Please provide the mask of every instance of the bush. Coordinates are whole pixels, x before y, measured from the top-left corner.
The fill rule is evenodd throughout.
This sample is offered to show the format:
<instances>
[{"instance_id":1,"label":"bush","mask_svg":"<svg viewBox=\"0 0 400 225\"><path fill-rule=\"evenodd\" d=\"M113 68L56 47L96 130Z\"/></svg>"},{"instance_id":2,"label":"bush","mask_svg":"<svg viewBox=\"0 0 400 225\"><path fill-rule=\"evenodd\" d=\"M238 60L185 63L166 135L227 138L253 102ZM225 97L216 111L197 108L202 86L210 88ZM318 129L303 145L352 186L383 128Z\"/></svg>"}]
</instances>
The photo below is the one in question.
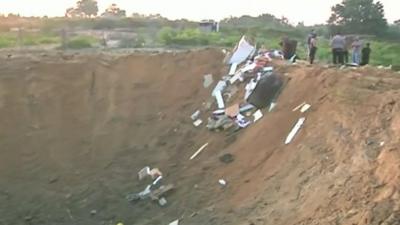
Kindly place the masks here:
<instances>
[{"instance_id":1,"label":"bush","mask_svg":"<svg viewBox=\"0 0 400 225\"><path fill-rule=\"evenodd\" d=\"M139 48L144 46L145 44L145 40L142 36L138 36L138 37L131 39L125 39L120 41L119 47L122 48Z\"/></svg>"},{"instance_id":2,"label":"bush","mask_svg":"<svg viewBox=\"0 0 400 225\"><path fill-rule=\"evenodd\" d=\"M74 38L69 41L68 42L66 47L69 48L74 49L78 49L89 48L93 47L93 45L97 43L97 40L91 37L78 37Z\"/></svg>"}]
</instances>

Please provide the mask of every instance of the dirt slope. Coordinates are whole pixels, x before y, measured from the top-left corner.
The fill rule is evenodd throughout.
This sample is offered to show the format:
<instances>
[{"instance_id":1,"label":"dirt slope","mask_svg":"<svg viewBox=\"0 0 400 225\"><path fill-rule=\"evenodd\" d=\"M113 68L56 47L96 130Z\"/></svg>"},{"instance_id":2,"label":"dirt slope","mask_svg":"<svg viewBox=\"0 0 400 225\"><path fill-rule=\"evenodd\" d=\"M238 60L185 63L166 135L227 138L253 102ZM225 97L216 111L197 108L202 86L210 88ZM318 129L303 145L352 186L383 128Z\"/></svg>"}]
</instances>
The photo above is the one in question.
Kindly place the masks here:
<instances>
[{"instance_id":1,"label":"dirt slope","mask_svg":"<svg viewBox=\"0 0 400 225\"><path fill-rule=\"evenodd\" d=\"M287 76L290 80L278 100L277 107L256 124L233 135L208 132L205 127L194 129L189 116L210 99L210 90L202 87L203 74L223 75L226 70L222 65L222 51L210 49L192 52L155 54L138 54L120 57L105 55L45 56L2 58L0 66L0 200L0 224L115 224L120 221L126 224L165 224L182 217L181 224L252 224L256 225L325 224L365 225L370 224L398 224L399 218L398 188L400 180L398 137L400 133L399 98L400 79L393 74L371 68L338 70L319 67L276 65L278 72ZM143 201L132 204L125 199L126 194L143 190L146 184L137 180L137 171L147 165L160 168L167 182L176 184L176 190L167 197L168 205L162 209L155 202ZM307 116L305 126L290 145L284 145L284 139L300 116ZM291 110L305 100L313 106L305 115ZM193 162L187 159L206 141L211 144ZM232 153L236 159L230 164L221 163L217 158L225 153ZM221 177L229 183L224 189L217 183Z\"/></svg>"}]
</instances>

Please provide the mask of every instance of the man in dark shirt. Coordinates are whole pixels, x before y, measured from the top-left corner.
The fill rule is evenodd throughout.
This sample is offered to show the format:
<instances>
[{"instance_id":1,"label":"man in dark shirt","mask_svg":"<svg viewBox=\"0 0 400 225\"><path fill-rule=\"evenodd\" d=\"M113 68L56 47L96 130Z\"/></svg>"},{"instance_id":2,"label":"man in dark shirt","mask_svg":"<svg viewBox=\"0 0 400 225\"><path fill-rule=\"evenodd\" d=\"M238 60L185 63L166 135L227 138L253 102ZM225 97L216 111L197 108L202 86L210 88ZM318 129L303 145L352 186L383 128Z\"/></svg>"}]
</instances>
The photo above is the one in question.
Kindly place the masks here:
<instances>
[{"instance_id":1,"label":"man in dark shirt","mask_svg":"<svg viewBox=\"0 0 400 225\"><path fill-rule=\"evenodd\" d=\"M365 65L369 64L369 60L371 51L370 47L370 43L368 43L367 42L366 47L365 46L362 50L362 58L360 66L361 65Z\"/></svg>"}]
</instances>

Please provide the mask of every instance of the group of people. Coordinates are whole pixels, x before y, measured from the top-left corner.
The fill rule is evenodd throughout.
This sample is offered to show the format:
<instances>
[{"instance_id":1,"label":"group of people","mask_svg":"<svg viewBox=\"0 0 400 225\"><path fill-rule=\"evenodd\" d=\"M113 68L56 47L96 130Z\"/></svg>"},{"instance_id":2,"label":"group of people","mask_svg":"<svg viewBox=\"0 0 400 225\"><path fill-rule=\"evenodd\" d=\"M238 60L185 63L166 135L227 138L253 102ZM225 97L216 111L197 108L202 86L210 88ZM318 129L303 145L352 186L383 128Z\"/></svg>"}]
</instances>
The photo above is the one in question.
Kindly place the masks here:
<instances>
[{"instance_id":1,"label":"group of people","mask_svg":"<svg viewBox=\"0 0 400 225\"><path fill-rule=\"evenodd\" d=\"M345 64L349 63L349 49L352 48L352 65L365 65L369 64L369 59L371 51L370 45L368 42L364 47L362 42L359 37L355 37L350 46L347 44L346 37L338 33L331 40L330 44L332 51L332 58L333 64ZM312 30L307 39L308 52L308 56L310 64L313 64L314 62L318 47L317 46L317 36L316 31Z\"/></svg>"}]
</instances>

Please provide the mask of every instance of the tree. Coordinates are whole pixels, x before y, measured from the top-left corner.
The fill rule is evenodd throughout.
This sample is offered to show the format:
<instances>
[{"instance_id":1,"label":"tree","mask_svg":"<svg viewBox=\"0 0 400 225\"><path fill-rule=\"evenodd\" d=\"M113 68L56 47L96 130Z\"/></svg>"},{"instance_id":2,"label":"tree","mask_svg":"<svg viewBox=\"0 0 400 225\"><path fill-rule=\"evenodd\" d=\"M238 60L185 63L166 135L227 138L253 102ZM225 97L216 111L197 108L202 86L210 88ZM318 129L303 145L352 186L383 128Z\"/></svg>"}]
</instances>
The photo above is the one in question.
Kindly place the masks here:
<instances>
[{"instance_id":1,"label":"tree","mask_svg":"<svg viewBox=\"0 0 400 225\"><path fill-rule=\"evenodd\" d=\"M77 2L77 9L78 9L84 14L88 17L97 16L98 12L98 5L96 0L81 0Z\"/></svg>"},{"instance_id":2,"label":"tree","mask_svg":"<svg viewBox=\"0 0 400 225\"><path fill-rule=\"evenodd\" d=\"M121 10L117 5L118 4L111 4L105 11L102 15L102 16L107 17L124 17L126 16L126 12L125 10Z\"/></svg>"},{"instance_id":3,"label":"tree","mask_svg":"<svg viewBox=\"0 0 400 225\"><path fill-rule=\"evenodd\" d=\"M394 24L400 26L400 19L395 21L394 20Z\"/></svg>"},{"instance_id":4,"label":"tree","mask_svg":"<svg viewBox=\"0 0 400 225\"><path fill-rule=\"evenodd\" d=\"M79 9L71 7L72 8L69 8L66 10L65 17L74 18L78 17L82 17L84 16L82 12Z\"/></svg>"},{"instance_id":5,"label":"tree","mask_svg":"<svg viewBox=\"0 0 400 225\"><path fill-rule=\"evenodd\" d=\"M387 20L385 18L384 9L383 4L379 1L375 3L374 0L343 0L343 2L332 7L332 14L328 22L331 28L331 31L336 30L341 30L345 32L357 33L364 34L382 34L387 30L388 26Z\"/></svg>"},{"instance_id":6,"label":"tree","mask_svg":"<svg viewBox=\"0 0 400 225\"><path fill-rule=\"evenodd\" d=\"M97 1L95 0L81 0L77 2L75 7L68 8L66 11L65 16L68 17L89 17L96 16L98 13L98 8Z\"/></svg>"}]
</instances>

